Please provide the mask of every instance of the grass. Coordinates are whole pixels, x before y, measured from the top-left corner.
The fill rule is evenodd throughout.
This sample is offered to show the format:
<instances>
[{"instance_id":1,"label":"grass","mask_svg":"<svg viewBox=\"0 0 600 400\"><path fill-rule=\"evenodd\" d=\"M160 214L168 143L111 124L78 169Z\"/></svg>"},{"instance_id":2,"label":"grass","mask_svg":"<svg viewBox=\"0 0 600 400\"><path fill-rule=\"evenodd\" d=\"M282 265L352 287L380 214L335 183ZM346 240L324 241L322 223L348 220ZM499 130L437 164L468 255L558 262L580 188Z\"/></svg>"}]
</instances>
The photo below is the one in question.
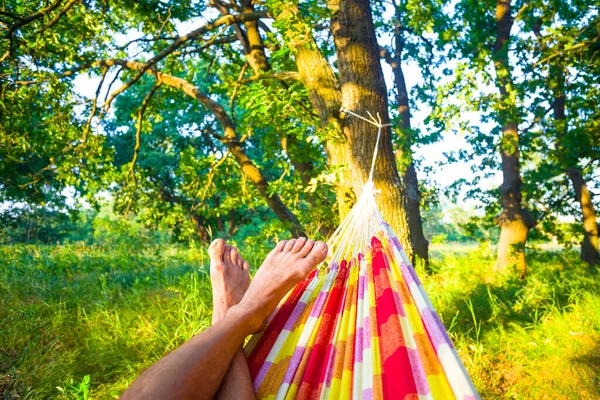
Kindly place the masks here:
<instances>
[{"instance_id":1,"label":"grass","mask_svg":"<svg viewBox=\"0 0 600 400\"><path fill-rule=\"evenodd\" d=\"M116 398L140 371L210 324L210 286L207 273L207 258L204 249L175 247L129 246L110 247L69 245L48 247L36 246L0 247L0 399ZM432 272L420 271L424 285L450 333L460 355L484 398L600 398L600 277L590 274L574 252L539 252L529 257L530 274L523 280L511 274L491 274L489 267L493 262L489 250L471 248L455 253L447 249L433 253ZM261 246L241 251L257 266L267 250Z\"/></svg>"}]
</instances>

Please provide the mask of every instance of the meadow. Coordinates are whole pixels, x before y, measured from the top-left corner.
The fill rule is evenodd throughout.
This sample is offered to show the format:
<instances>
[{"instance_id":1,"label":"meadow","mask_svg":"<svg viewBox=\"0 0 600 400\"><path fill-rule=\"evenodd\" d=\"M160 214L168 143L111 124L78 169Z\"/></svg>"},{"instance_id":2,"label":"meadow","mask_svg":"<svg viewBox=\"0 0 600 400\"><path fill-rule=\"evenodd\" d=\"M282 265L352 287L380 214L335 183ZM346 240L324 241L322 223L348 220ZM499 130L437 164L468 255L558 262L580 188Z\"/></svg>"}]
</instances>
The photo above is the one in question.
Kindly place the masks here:
<instances>
[{"instance_id":1,"label":"meadow","mask_svg":"<svg viewBox=\"0 0 600 400\"><path fill-rule=\"evenodd\" d=\"M115 399L142 370L209 325L211 317L211 297L206 248L121 242L117 245L96 246L79 244L52 246L17 245L0 247L0 399ZM600 399L600 276L591 273L572 251L537 251L528 257L529 273L523 280L516 275L490 273L493 260L491 249L480 246L456 247L448 244L432 248L432 262L429 271L420 266L417 270L452 339L483 398L554 399ZM240 244L241 252L256 267L269 249L262 245Z\"/></svg>"}]
</instances>

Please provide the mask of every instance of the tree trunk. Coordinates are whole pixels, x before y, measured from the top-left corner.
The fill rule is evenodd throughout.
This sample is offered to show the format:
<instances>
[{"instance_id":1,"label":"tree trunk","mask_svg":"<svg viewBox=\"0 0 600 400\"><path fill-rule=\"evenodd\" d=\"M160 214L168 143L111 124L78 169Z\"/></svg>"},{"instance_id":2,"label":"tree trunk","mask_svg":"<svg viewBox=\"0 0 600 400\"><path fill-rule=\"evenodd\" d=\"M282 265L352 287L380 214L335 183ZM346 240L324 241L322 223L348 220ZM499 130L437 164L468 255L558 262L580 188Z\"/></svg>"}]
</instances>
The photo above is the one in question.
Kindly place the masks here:
<instances>
[{"instance_id":1,"label":"tree trunk","mask_svg":"<svg viewBox=\"0 0 600 400\"><path fill-rule=\"evenodd\" d=\"M228 236L231 237L237 232L238 228L237 229L236 218L236 214L235 210L231 209L229 213L229 223Z\"/></svg>"},{"instance_id":2,"label":"tree trunk","mask_svg":"<svg viewBox=\"0 0 600 400\"><path fill-rule=\"evenodd\" d=\"M502 130L500 149L502 164L503 182L500 187L502 207L502 212L496 219L501 229L497 257L496 268L502 270L510 266L515 266L523 276L526 272L525 253L525 245L528 233L533 225L533 218L527 211L522 208L522 199L520 169L519 135L517 122L517 113L513 101L514 92L508 54L508 47L513 20L511 13L510 0L496 0L496 16L497 20L496 31L497 35L494 45L493 57L496 76L496 83L499 89L501 101L498 117Z\"/></svg>"},{"instance_id":3,"label":"tree trunk","mask_svg":"<svg viewBox=\"0 0 600 400\"><path fill-rule=\"evenodd\" d=\"M301 81L308 91L309 99L319 116L322 127L330 137L326 146L329 165L333 167L342 167L336 190L340 218L344 218L353 205L367 180L376 137L376 128L353 117L340 118L340 108L342 104L347 108L362 114L379 112L384 123L389 120L387 109L387 94L379 60L377 44L368 1L343 5L345 9L340 11L340 4L337 0L327 6L335 13L334 40L336 44L341 82L337 80L334 72L312 37L310 24L304 21L296 3L289 2L273 11L276 21L288 24L293 23L294 28L284 33L284 37L289 46L295 50L295 60ZM392 150L390 130L385 128L382 136L374 179L376 186L383 191L377 200L384 217L396 232L407 253L412 256L412 245L410 241L404 206L403 191ZM359 11L361 15L351 15L355 11ZM346 36L353 31L352 37Z\"/></svg>"},{"instance_id":4,"label":"tree trunk","mask_svg":"<svg viewBox=\"0 0 600 400\"><path fill-rule=\"evenodd\" d=\"M217 215L216 220L217 230L224 233L225 231L225 227L223 219L221 215ZM215 209L218 209L220 206L220 197L218 196L214 196L213 198Z\"/></svg>"},{"instance_id":5,"label":"tree trunk","mask_svg":"<svg viewBox=\"0 0 600 400\"><path fill-rule=\"evenodd\" d=\"M195 228L195 230L200 241L204 243L210 241L211 237L207 229L201 216L194 211L193 210L190 214L191 220Z\"/></svg>"},{"instance_id":6,"label":"tree trunk","mask_svg":"<svg viewBox=\"0 0 600 400\"><path fill-rule=\"evenodd\" d=\"M343 107L361 115L380 115L383 125L389 123L387 92L379 57L378 47L369 0L335 0L328 3L328 7L332 13L331 26L336 49ZM413 251L405 208L403 187L396 167L391 138L391 129L385 126L382 130L373 179L376 187L381 190L378 200L379 207L386 221L392 226L407 254L412 258ZM368 178L377 135L377 128L365 121L348 116L341 124L346 141L339 144L347 156L353 190L359 196Z\"/></svg>"},{"instance_id":7,"label":"tree trunk","mask_svg":"<svg viewBox=\"0 0 600 400\"><path fill-rule=\"evenodd\" d=\"M420 201L421 197L418 185L418 178L414 164L411 160L411 162L402 175L403 182L406 195L406 211L411 238L414 248L415 255L424 261L426 265L429 263L428 253L429 243L424 234L422 222L422 218L420 212Z\"/></svg>"},{"instance_id":8,"label":"tree trunk","mask_svg":"<svg viewBox=\"0 0 600 400\"><path fill-rule=\"evenodd\" d=\"M592 266L600 265L600 259L598 237L598 227L595 210L593 204L591 194L587 187L583 177L581 169L577 166L578 162L578 157L576 154L568 153L564 143L568 128L566 119L565 106L566 100L564 92L565 77L563 67L559 64L555 64L551 69L551 76L556 81L556 85L553 89L554 95L554 101L552 105L554 116L559 153L559 159L561 164L566 167L566 172L572 184L576 200L579 204L582 212L583 232L584 236L581 246L581 260Z\"/></svg>"},{"instance_id":9,"label":"tree trunk","mask_svg":"<svg viewBox=\"0 0 600 400\"><path fill-rule=\"evenodd\" d=\"M400 129L403 135L404 143L404 148L402 156L410 158L410 164L407 166L402 174L402 180L406 196L405 200L406 204L406 212L410 231L410 235L414 248L415 256L417 256L428 264L428 249L429 243L424 235L420 207L421 196L418 184L418 179L416 169L412 157L412 150L411 117L408 93L405 79L402 68L401 59L404 48L404 42L400 22L401 14L398 6L396 15L397 23L394 34L395 44L395 52L394 57L387 56L386 60L391 67L394 75L394 80L398 98L398 109L401 120Z\"/></svg>"},{"instance_id":10,"label":"tree trunk","mask_svg":"<svg viewBox=\"0 0 600 400\"><path fill-rule=\"evenodd\" d=\"M581 260L592 266L596 266L600 265L598 226L594 207L591 194L585 183L580 168L569 168L567 172L573 186L577 200L580 204L583 216L583 224L584 238L581 247Z\"/></svg>"}]
</instances>

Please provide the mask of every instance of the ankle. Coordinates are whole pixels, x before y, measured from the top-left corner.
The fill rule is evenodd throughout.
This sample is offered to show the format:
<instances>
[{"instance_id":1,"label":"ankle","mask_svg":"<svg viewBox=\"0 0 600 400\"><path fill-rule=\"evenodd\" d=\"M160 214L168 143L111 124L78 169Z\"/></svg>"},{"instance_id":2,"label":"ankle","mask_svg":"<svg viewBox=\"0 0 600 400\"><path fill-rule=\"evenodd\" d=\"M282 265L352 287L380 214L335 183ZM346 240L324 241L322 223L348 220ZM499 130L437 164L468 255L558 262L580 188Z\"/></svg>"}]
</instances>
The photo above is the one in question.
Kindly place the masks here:
<instances>
[{"instance_id":1,"label":"ankle","mask_svg":"<svg viewBox=\"0 0 600 400\"><path fill-rule=\"evenodd\" d=\"M261 329L264 322L268 316L264 316L264 310L256 304L247 300L242 300L240 303L232 307L228 310L227 315L231 315L244 321L244 325L248 328L249 334L255 333Z\"/></svg>"}]
</instances>

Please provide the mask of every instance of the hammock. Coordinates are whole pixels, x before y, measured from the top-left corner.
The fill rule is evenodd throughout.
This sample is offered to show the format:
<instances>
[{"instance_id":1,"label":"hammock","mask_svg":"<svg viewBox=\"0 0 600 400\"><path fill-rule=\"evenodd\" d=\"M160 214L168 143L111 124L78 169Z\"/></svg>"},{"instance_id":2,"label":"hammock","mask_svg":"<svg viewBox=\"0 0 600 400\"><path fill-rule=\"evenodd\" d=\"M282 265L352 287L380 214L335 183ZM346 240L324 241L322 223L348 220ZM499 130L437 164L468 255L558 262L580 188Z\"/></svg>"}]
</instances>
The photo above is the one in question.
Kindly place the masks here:
<instances>
[{"instance_id":1,"label":"hammock","mask_svg":"<svg viewBox=\"0 0 600 400\"><path fill-rule=\"evenodd\" d=\"M286 399L475 399L479 397L448 336L394 232L383 219L375 201L376 192L372 180L373 166L369 180L356 204L329 240L329 255L326 261L288 293L268 321L265 329L252 337L244 348L257 398ZM370 121L379 127L378 142L383 124Z\"/></svg>"}]
</instances>

